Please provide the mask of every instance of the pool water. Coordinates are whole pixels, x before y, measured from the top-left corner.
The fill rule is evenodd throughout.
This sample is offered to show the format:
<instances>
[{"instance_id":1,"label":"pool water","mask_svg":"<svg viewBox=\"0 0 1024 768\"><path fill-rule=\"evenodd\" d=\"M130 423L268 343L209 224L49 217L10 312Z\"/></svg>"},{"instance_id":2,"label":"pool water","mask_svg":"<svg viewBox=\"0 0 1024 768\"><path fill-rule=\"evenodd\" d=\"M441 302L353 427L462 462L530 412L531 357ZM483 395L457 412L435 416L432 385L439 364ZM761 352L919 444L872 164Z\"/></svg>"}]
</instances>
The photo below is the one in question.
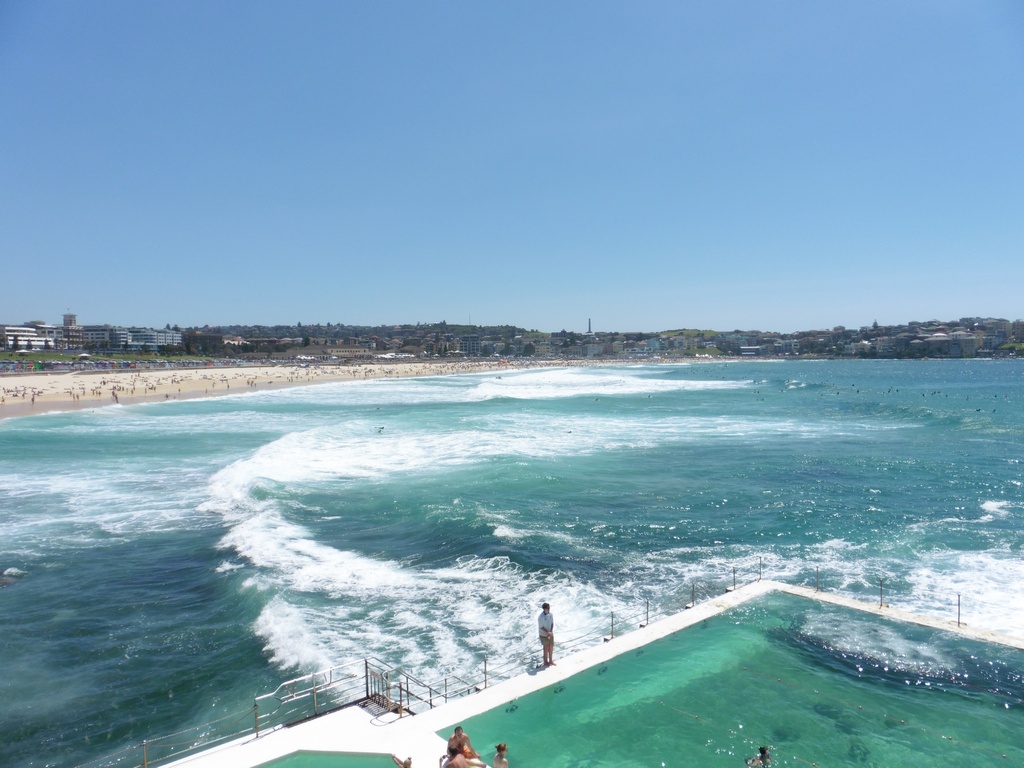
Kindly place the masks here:
<instances>
[{"instance_id":1,"label":"pool water","mask_svg":"<svg viewBox=\"0 0 1024 768\"><path fill-rule=\"evenodd\" d=\"M875 616L788 595L774 593L461 723L488 763L497 742L509 743L508 762L515 768L609 765L739 767L763 745L770 746L773 766L901 766L968 765L978 768L1024 761L1023 651L966 640L958 635L882 619ZM437 734L447 739L451 727Z\"/></svg>"},{"instance_id":2,"label":"pool water","mask_svg":"<svg viewBox=\"0 0 1024 768\"><path fill-rule=\"evenodd\" d=\"M301 751L282 758L262 764L256 768L386 768L390 766L394 768L394 762L389 756L376 754L338 753L332 753L305 751Z\"/></svg>"}]
</instances>

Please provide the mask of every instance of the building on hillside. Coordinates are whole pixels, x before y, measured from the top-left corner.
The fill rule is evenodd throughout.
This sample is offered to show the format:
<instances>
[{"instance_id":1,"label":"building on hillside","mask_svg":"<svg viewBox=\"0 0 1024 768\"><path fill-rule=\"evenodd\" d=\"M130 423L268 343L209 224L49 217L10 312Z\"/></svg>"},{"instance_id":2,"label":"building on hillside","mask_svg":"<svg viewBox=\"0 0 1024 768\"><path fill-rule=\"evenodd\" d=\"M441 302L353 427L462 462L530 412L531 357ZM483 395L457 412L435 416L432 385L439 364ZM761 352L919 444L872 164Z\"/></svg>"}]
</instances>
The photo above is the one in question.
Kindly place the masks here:
<instances>
[{"instance_id":1,"label":"building on hillside","mask_svg":"<svg viewBox=\"0 0 1024 768\"><path fill-rule=\"evenodd\" d=\"M1003 328L991 329L981 334L980 344L981 348L988 350L995 350L1000 346L1008 342L1010 337L1010 332Z\"/></svg>"},{"instance_id":2,"label":"building on hillside","mask_svg":"<svg viewBox=\"0 0 1024 768\"><path fill-rule=\"evenodd\" d=\"M948 333L940 331L927 336L923 339L925 347L929 356L938 357L948 357L950 354L951 338Z\"/></svg>"},{"instance_id":3,"label":"building on hillside","mask_svg":"<svg viewBox=\"0 0 1024 768\"><path fill-rule=\"evenodd\" d=\"M162 347L183 345L183 334L177 330L136 327L129 328L107 325L81 325L81 345L97 349L122 350L146 350L155 351Z\"/></svg>"},{"instance_id":4,"label":"building on hillside","mask_svg":"<svg viewBox=\"0 0 1024 768\"><path fill-rule=\"evenodd\" d=\"M72 313L68 313L63 315L63 323L62 328L63 334L64 348L79 349L83 346L83 337L82 328L77 321L77 315Z\"/></svg>"},{"instance_id":5,"label":"building on hillside","mask_svg":"<svg viewBox=\"0 0 1024 768\"><path fill-rule=\"evenodd\" d=\"M129 332L127 328L117 327L109 325L87 325L82 327L83 345L91 348L102 349L127 349L129 342Z\"/></svg>"},{"instance_id":6,"label":"building on hillside","mask_svg":"<svg viewBox=\"0 0 1024 768\"><path fill-rule=\"evenodd\" d=\"M32 321L24 325L35 329L37 339L41 340L43 349L55 350L63 346L63 328L40 321Z\"/></svg>"},{"instance_id":7,"label":"building on hillside","mask_svg":"<svg viewBox=\"0 0 1024 768\"><path fill-rule=\"evenodd\" d=\"M38 336L35 328L31 326L12 326L0 326L0 337L2 337L2 348L6 351L44 349L43 338Z\"/></svg>"},{"instance_id":8,"label":"building on hillside","mask_svg":"<svg viewBox=\"0 0 1024 768\"><path fill-rule=\"evenodd\" d=\"M972 358L977 356L979 345L979 339L975 334L967 331L954 331L950 336L949 357Z\"/></svg>"},{"instance_id":9,"label":"building on hillside","mask_svg":"<svg viewBox=\"0 0 1024 768\"><path fill-rule=\"evenodd\" d=\"M578 344L572 344L567 347L560 348L560 355L569 358L582 358L584 355L584 349L582 345Z\"/></svg>"},{"instance_id":10,"label":"building on hillside","mask_svg":"<svg viewBox=\"0 0 1024 768\"><path fill-rule=\"evenodd\" d=\"M460 352L470 356L480 356L482 352L482 342L479 335L468 335L460 338L458 342L458 348Z\"/></svg>"},{"instance_id":11,"label":"building on hillside","mask_svg":"<svg viewBox=\"0 0 1024 768\"><path fill-rule=\"evenodd\" d=\"M893 354L896 348L897 342L894 338L887 336L880 336L873 340L873 344L879 355L889 356ZM902 348L905 348L905 343Z\"/></svg>"},{"instance_id":12,"label":"building on hillside","mask_svg":"<svg viewBox=\"0 0 1024 768\"><path fill-rule=\"evenodd\" d=\"M134 327L130 327L128 331L129 335L128 347L155 351L161 347L182 345L182 335L180 331Z\"/></svg>"},{"instance_id":13,"label":"building on hillside","mask_svg":"<svg viewBox=\"0 0 1024 768\"><path fill-rule=\"evenodd\" d=\"M341 359L351 359L368 358L372 357L368 349L362 346L346 344L341 346L333 347L330 350L331 354Z\"/></svg>"}]
</instances>

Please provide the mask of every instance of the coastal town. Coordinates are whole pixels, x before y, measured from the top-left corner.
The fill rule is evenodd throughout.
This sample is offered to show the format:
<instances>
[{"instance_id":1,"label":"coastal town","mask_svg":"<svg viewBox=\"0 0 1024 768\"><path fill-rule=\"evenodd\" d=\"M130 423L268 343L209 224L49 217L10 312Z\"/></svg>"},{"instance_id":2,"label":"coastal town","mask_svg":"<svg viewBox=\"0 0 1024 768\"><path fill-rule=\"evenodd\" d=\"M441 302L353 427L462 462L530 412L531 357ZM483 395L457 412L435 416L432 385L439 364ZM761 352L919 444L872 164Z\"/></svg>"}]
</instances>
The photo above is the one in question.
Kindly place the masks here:
<instances>
[{"instance_id":1,"label":"coastal town","mask_svg":"<svg viewBox=\"0 0 1024 768\"><path fill-rule=\"evenodd\" d=\"M105 324L79 324L77 315L67 313L59 325L38 320L0 325L0 348L8 357L36 353L92 355L154 354L164 357L213 357L243 361L304 360L327 362L384 359L482 358L593 359L637 356L684 357L785 357L930 358L1016 357L1024 350L1024 320L966 316L955 320L911 321L901 325L871 325L854 329L841 326L788 333L752 330L721 331L684 329L650 332L594 332L588 319L586 332L529 330L515 326L481 326L434 323L370 326L340 324L250 325L184 327L168 324L163 329Z\"/></svg>"}]
</instances>

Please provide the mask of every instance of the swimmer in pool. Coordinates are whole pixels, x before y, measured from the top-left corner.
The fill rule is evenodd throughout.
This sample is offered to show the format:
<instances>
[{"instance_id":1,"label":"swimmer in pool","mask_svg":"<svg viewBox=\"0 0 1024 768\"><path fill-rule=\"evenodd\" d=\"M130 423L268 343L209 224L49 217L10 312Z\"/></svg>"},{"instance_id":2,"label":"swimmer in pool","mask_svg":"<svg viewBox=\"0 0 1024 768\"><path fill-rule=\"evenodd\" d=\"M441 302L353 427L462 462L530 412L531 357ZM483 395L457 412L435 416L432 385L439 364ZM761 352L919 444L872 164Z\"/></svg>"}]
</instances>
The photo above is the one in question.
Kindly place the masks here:
<instances>
[{"instance_id":1,"label":"swimmer in pool","mask_svg":"<svg viewBox=\"0 0 1024 768\"><path fill-rule=\"evenodd\" d=\"M771 759L767 747L761 746L757 755L747 760L746 765L752 768L756 768L762 766L770 766Z\"/></svg>"}]
</instances>

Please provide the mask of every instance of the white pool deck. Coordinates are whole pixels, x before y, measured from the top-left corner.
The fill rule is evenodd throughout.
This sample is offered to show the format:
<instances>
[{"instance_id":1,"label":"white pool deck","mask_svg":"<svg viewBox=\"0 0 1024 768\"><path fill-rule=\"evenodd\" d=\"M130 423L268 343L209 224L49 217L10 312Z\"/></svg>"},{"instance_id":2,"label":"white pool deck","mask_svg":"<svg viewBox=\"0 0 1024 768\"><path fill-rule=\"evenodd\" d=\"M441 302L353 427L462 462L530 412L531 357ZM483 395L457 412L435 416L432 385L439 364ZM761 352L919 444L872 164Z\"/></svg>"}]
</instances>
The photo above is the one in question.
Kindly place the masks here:
<instances>
[{"instance_id":1,"label":"white pool deck","mask_svg":"<svg viewBox=\"0 0 1024 768\"><path fill-rule=\"evenodd\" d=\"M749 584L633 631L563 657L556 655L555 667L524 669L522 674L414 716L378 718L358 707L348 707L290 727L282 726L262 733L259 737L250 736L171 762L165 766L196 768L251 768L299 751L394 754L403 759L412 756L414 768L434 768L446 749L446 741L435 733L453 728L464 720L556 683L588 668L672 634L757 597L776 591L847 607L901 621L956 633L969 638L1024 650L1024 640L936 618L778 582L764 580ZM489 759L492 745L474 745Z\"/></svg>"}]
</instances>

